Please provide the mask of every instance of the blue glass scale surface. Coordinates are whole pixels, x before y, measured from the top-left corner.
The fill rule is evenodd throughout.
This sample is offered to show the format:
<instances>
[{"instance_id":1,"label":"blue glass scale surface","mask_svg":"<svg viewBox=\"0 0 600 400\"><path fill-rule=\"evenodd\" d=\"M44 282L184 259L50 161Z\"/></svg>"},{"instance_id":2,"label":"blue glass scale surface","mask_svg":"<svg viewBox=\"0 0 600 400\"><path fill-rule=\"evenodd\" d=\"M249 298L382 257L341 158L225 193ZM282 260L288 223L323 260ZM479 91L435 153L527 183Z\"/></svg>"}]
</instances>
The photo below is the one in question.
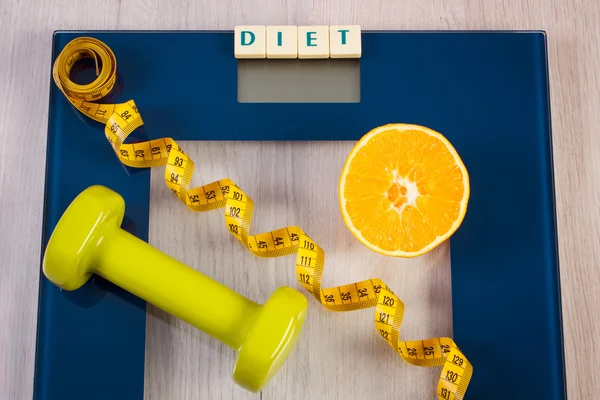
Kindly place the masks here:
<instances>
[{"instance_id":1,"label":"blue glass scale surface","mask_svg":"<svg viewBox=\"0 0 600 400\"><path fill-rule=\"evenodd\" d=\"M145 134L149 139L167 136L182 140L357 140L374 127L393 122L419 123L443 133L456 147L471 175L471 197L465 221L451 240L452 296L454 339L474 365L474 375L466 399L566 399L555 212L546 41L544 32L362 32L363 54L360 64L361 99L359 103L262 104L237 103L237 62L233 56L233 31L205 32L60 31L53 36L52 62L67 42L78 36L93 36L107 43L115 52L121 85L114 101L135 100L145 122ZM98 277L76 292L62 292L40 273L39 311L35 377L36 400L106 399L142 400L144 391L145 303ZM148 240L149 196L149 170L127 170L117 161L104 137L102 126L86 119L73 109L51 80L42 251L62 212L80 191L93 184L106 185L124 196L127 207L127 228L143 240Z\"/></svg>"}]
</instances>

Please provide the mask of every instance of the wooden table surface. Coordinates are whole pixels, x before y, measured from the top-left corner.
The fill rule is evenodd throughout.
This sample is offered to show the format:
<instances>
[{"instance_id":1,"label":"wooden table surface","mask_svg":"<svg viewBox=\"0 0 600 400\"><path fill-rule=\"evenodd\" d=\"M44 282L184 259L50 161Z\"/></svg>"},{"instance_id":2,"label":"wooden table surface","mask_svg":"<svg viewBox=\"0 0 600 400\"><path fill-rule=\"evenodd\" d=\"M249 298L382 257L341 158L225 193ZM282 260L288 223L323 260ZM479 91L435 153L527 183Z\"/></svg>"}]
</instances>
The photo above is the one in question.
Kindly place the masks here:
<instances>
[{"instance_id":1,"label":"wooden table surface","mask_svg":"<svg viewBox=\"0 0 600 400\"><path fill-rule=\"evenodd\" d=\"M600 381L593 366L600 365L600 352L595 342L600 336L600 133L600 4L597 0L548 1L542 0L505 1L501 0L383 0L361 1L274 0L264 1L191 0L169 1L115 0L70 2L58 0L4 1L0 2L0 117L0 318L0 399L28 399L32 397L35 350L43 193L52 31L62 29L229 29L241 24L283 24L308 25L359 24L365 29L527 29L544 30L548 33L557 209L568 392L570 399L593 399L600 393ZM149 325L166 318L155 311ZM153 211L152 224L165 216ZM156 335L170 335L155 325ZM181 398L198 398L188 393L180 393ZM159 371L147 368L147 377ZM157 239L153 244L171 248ZM429 279L445 280L441 271L438 276ZM294 385L280 381L292 391ZM522 362L529 362L524 354Z\"/></svg>"}]
</instances>

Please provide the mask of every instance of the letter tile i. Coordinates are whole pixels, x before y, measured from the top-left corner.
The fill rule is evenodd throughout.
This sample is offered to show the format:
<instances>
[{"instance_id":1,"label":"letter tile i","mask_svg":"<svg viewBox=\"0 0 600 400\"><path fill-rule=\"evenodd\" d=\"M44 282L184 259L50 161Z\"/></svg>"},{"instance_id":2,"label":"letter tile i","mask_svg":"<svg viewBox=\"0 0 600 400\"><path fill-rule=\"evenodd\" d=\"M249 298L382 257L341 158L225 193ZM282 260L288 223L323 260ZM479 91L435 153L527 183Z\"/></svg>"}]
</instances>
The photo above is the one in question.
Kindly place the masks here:
<instances>
[{"instance_id":1,"label":"letter tile i","mask_svg":"<svg viewBox=\"0 0 600 400\"><path fill-rule=\"evenodd\" d=\"M267 39L266 37L267 45L267 58L273 59L280 58L297 58L298 53L297 50L297 26L267 26Z\"/></svg>"}]
</instances>

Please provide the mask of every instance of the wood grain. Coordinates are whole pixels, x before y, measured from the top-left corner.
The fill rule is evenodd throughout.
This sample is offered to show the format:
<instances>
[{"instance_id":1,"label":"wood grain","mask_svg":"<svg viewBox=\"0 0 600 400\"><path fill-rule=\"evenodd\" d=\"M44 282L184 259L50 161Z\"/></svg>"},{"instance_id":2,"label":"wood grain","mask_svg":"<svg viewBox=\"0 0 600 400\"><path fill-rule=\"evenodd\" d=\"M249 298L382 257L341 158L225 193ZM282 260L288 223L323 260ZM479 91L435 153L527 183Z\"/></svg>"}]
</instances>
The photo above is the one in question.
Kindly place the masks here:
<instances>
[{"instance_id":1,"label":"wood grain","mask_svg":"<svg viewBox=\"0 0 600 400\"><path fill-rule=\"evenodd\" d=\"M361 24L364 29L543 29L548 33L556 190L568 390L570 399L591 399L600 392L600 382L591 366L600 364L600 351L594 342L600 335L600 249L600 132L600 25L600 3L596 0L525 0L517 2L505 0L375 0L367 2L358 0L283 0L255 1L209 0L199 1L117 0L68 2L64 0L5 1L0 2L0 91L3 100L0 104L0 260L0 399L28 399L32 397L44 174L51 40L54 29L230 29L236 24L260 23L265 24ZM369 319L369 311L334 316L333 320L342 325L359 318ZM265 229L278 222L267 210L259 214ZM261 272L274 266L255 260L243 265ZM322 368L314 358L301 361L305 368ZM294 389L295 383L286 381L286 370L277 384ZM334 284L348 277L332 272L329 283ZM260 301L258 288L248 289L248 295ZM291 284L287 276L277 275L277 284ZM287 264L276 270L279 275L290 272ZM227 376L229 365L214 373ZM182 398L194 388L182 386ZM417 327L407 315L406 327ZM224 352L223 362L230 356L231 363L235 355ZM328 249L337 247L323 238ZM382 351L385 358L389 352L374 347L372 351ZM327 253L331 265L336 255ZM367 345L378 346L376 340L369 340ZM180 251L174 242L171 252ZM202 215L200 219L217 217ZM405 371L412 374L414 367Z\"/></svg>"},{"instance_id":2,"label":"wood grain","mask_svg":"<svg viewBox=\"0 0 600 400\"><path fill-rule=\"evenodd\" d=\"M401 333L404 339L410 340L452 335L450 269L447 243L421 258L409 260L380 256L359 243L344 225L338 205L337 186L343 164L354 142L180 142L181 146L195 162L194 182L198 185L229 177L255 201L255 216L252 222L252 233L264 232L290 225L298 225L325 250L324 288L371 278L382 278L406 304L406 314ZM313 298L309 296L309 312L304 332L293 355L277 378L263 392L262 399L341 399L377 396L388 399L401 392L410 398L430 398L434 393L441 368L420 368L404 363L378 335L373 324L374 309L337 314L327 311ZM230 235L224 223L223 210L192 214L165 186L163 171L156 170L151 179L150 243L165 252L257 302L264 303L276 288L289 285L308 295L295 276L295 256L267 259L255 257ZM236 356L231 350L197 330L154 307L148 307L146 357L146 399L254 398L234 385L230 375Z\"/></svg>"}]
</instances>

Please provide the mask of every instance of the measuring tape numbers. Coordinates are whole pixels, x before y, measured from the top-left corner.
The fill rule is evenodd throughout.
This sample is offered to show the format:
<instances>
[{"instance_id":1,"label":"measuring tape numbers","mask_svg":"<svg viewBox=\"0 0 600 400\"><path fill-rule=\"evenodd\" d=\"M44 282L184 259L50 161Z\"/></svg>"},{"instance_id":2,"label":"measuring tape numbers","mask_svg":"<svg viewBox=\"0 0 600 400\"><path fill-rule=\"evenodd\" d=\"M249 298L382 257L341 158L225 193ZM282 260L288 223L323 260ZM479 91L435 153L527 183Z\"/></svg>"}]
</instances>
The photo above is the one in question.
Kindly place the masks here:
<instances>
[{"instance_id":1,"label":"measuring tape numbers","mask_svg":"<svg viewBox=\"0 0 600 400\"><path fill-rule=\"evenodd\" d=\"M382 280L376 278L336 287L323 288L321 284L323 276L325 255L323 249L297 226L290 226L269 232L250 235L250 228L254 207L253 200L231 180L224 179L198 187L190 188L194 165L193 161L172 138L163 138L137 143L124 143L129 135L144 124L141 115L133 100L118 104L100 104L96 102L110 93L116 82L116 59L110 48L99 40L88 37L80 37L67 44L54 62L52 72L55 83L72 105L89 118L105 125L105 135L120 162L130 167L141 168L165 166L165 184L190 210L200 212L224 208L225 228L254 255L260 257L278 257L296 253L296 276L301 285L327 310L342 312L375 307L374 319L376 329L382 338L407 362L416 366L434 367L443 366L436 391L438 400L463 399L472 375L473 367L452 339L443 337L423 340L399 341L400 329L404 313L404 304ZM69 75L75 62L89 57L102 65L95 81L86 85L78 85L70 80Z\"/></svg>"}]
</instances>

